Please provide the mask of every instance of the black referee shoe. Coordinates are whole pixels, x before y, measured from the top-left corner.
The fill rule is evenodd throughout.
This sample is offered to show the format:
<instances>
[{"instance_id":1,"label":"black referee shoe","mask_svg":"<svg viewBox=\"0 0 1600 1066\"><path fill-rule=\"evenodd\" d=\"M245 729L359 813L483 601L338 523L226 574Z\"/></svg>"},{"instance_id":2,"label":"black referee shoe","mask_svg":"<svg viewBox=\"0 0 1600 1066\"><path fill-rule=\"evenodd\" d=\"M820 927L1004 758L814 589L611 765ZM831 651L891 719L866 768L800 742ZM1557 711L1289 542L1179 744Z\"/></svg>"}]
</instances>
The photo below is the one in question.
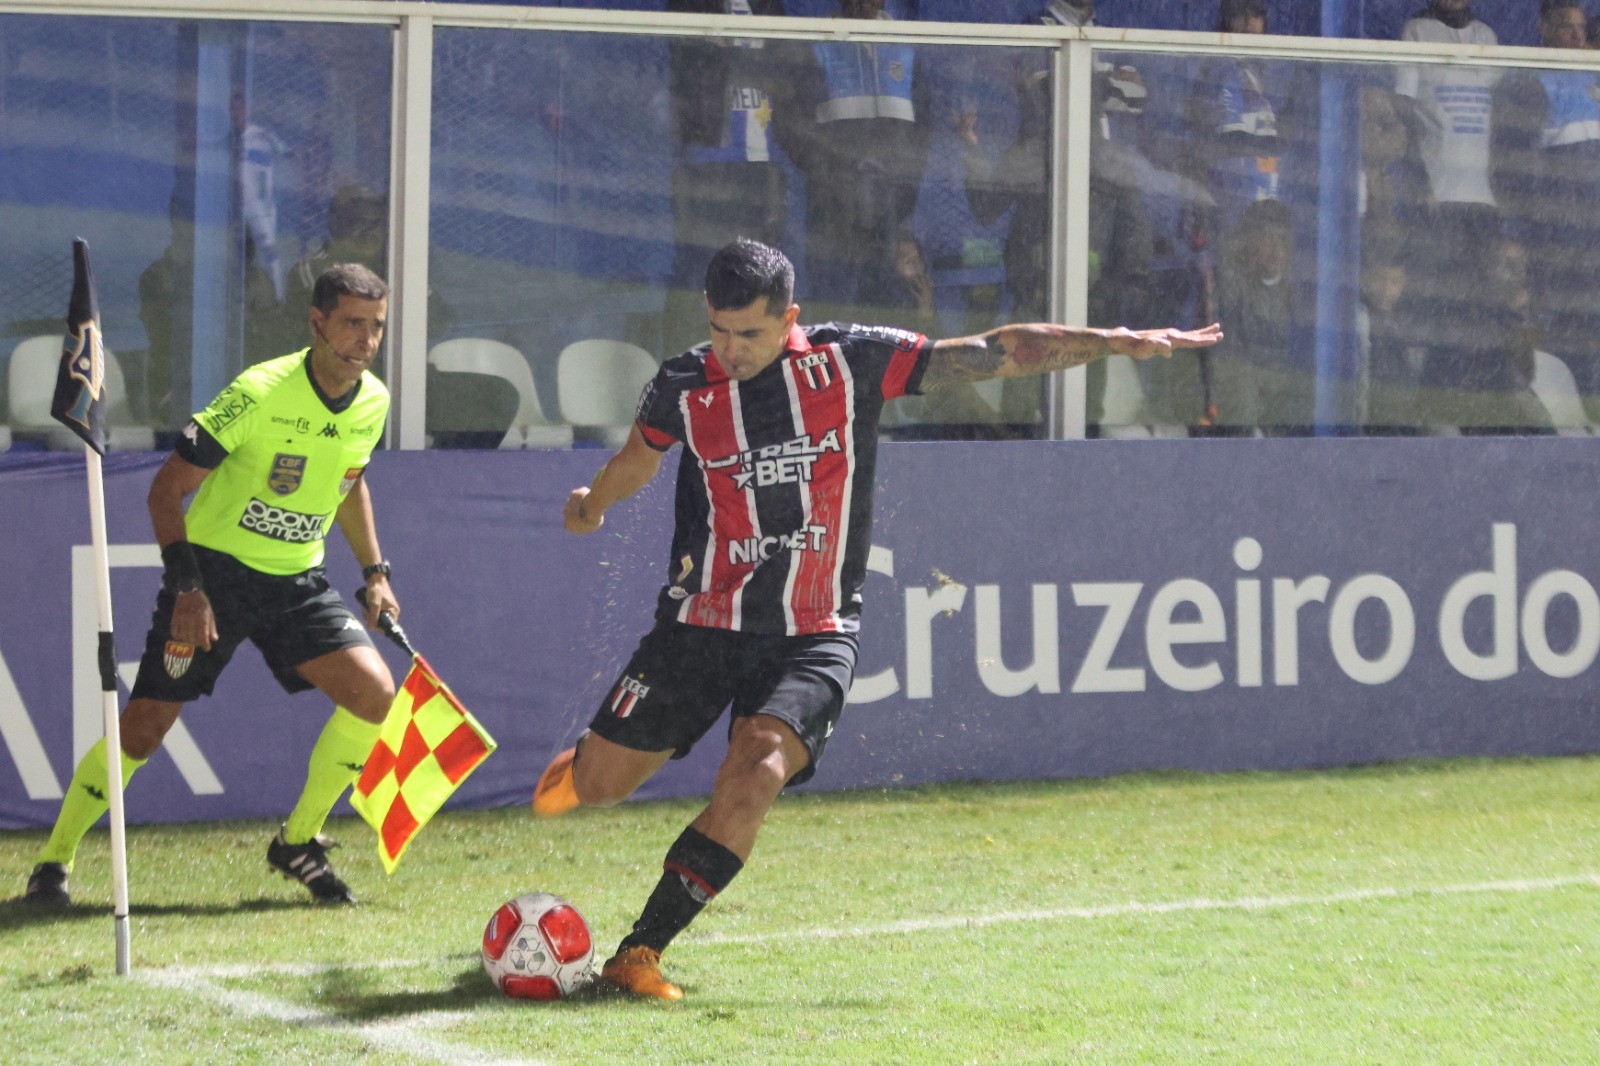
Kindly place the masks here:
<instances>
[{"instance_id":1,"label":"black referee shoe","mask_svg":"<svg viewBox=\"0 0 1600 1066\"><path fill-rule=\"evenodd\" d=\"M327 860L327 849L339 846L325 837L319 836L304 844L290 845L285 840L282 827L269 845L267 859L269 866L287 878L299 881L309 890L316 902L335 904L353 904L357 901L346 884L335 874Z\"/></svg>"},{"instance_id":2,"label":"black referee shoe","mask_svg":"<svg viewBox=\"0 0 1600 1066\"><path fill-rule=\"evenodd\" d=\"M42 907L68 907L71 903L68 887L68 872L64 864L47 862L36 865L31 872L22 899L29 904Z\"/></svg>"}]
</instances>

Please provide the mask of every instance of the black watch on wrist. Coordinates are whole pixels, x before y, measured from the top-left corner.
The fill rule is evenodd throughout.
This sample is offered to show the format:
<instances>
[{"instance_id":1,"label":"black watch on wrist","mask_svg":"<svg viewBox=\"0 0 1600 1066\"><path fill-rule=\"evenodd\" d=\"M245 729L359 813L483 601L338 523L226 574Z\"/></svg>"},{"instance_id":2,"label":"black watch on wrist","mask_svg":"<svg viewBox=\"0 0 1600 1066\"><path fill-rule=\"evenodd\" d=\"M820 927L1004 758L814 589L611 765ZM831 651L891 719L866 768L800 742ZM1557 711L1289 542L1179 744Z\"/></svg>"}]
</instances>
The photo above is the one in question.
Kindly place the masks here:
<instances>
[{"instance_id":1,"label":"black watch on wrist","mask_svg":"<svg viewBox=\"0 0 1600 1066\"><path fill-rule=\"evenodd\" d=\"M363 579L369 582L376 575L381 575L388 579L392 573L392 569L391 564L387 561L382 561L365 567L362 570Z\"/></svg>"}]
</instances>

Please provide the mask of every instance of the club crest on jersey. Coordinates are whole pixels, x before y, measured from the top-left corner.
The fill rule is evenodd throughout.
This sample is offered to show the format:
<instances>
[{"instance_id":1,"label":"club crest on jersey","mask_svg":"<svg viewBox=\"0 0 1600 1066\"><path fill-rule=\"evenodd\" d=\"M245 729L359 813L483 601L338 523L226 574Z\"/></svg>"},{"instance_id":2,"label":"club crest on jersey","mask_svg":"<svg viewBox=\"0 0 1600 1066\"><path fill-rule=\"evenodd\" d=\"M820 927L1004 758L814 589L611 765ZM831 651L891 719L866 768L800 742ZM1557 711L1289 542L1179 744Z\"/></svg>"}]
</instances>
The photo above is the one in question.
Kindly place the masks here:
<instances>
[{"instance_id":1,"label":"club crest on jersey","mask_svg":"<svg viewBox=\"0 0 1600 1066\"><path fill-rule=\"evenodd\" d=\"M780 443L753 449L720 459L704 461L707 471L722 470L729 474L739 489L805 482L811 482L813 464L825 453L843 451L838 430L830 429L820 440L814 441L810 435L802 435Z\"/></svg>"},{"instance_id":2,"label":"club crest on jersey","mask_svg":"<svg viewBox=\"0 0 1600 1066\"><path fill-rule=\"evenodd\" d=\"M280 453L275 456L268 482L269 487L276 495L285 496L291 494L299 488L305 472L307 457Z\"/></svg>"},{"instance_id":3,"label":"club crest on jersey","mask_svg":"<svg viewBox=\"0 0 1600 1066\"><path fill-rule=\"evenodd\" d=\"M181 678L188 670L192 664L195 650L193 645L176 641L168 641L165 646L163 657L164 667L169 676L174 679Z\"/></svg>"},{"instance_id":4,"label":"club crest on jersey","mask_svg":"<svg viewBox=\"0 0 1600 1066\"><path fill-rule=\"evenodd\" d=\"M639 680L624 676L613 692L610 704L611 711L618 718L627 718L635 709L639 701L646 697L650 689Z\"/></svg>"},{"instance_id":5,"label":"club crest on jersey","mask_svg":"<svg viewBox=\"0 0 1600 1066\"><path fill-rule=\"evenodd\" d=\"M813 390L822 390L829 386L835 378L827 350L818 350L810 353L795 361L795 369L801 373L809 388Z\"/></svg>"},{"instance_id":6,"label":"club crest on jersey","mask_svg":"<svg viewBox=\"0 0 1600 1066\"><path fill-rule=\"evenodd\" d=\"M340 483L339 492L341 496L348 494L362 475L365 467L355 467L347 469Z\"/></svg>"}]
</instances>

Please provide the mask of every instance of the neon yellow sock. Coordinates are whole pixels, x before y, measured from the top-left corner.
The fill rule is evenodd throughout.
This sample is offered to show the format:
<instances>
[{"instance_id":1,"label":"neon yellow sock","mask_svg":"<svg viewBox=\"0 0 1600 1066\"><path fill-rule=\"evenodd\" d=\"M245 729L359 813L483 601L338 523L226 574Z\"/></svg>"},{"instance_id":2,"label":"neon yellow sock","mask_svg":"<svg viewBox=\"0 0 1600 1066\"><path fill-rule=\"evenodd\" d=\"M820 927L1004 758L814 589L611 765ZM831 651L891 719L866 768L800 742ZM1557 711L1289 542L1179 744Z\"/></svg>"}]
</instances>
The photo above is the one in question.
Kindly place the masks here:
<instances>
[{"instance_id":1,"label":"neon yellow sock","mask_svg":"<svg viewBox=\"0 0 1600 1066\"><path fill-rule=\"evenodd\" d=\"M285 842L292 844L307 843L320 832L335 803L357 779L379 735L381 724L364 721L342 707L336 707L311 752L305 787L284 828Z\"/></svg>"},{"instance_id":2,"label":"neon yellow sock","mask_svg":"<svg viewBox=\"0 0 1600 1066\"><path fill-rule=\"evenodd\" d=\"M76 768L51 835L35 862L58 862L70 870L74 864L76 851L82 839L109 806L107 791L109 787L106 754L106 740L102 737L85 755ZM148 761L134 759L123 752L121 756L122 781L125 786L134 771Z\"/></svg>"}]
</instances>

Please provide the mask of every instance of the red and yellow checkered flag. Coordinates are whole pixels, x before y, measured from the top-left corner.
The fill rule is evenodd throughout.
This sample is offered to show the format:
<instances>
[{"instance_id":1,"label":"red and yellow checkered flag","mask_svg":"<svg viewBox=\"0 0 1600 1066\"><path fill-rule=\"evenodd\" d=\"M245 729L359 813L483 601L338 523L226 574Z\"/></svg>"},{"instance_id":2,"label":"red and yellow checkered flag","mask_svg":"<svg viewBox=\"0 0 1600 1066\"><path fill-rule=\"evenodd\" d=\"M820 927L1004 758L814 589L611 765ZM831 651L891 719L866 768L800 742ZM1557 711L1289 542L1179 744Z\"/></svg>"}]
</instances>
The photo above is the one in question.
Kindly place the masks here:
<instances>
[{"instance_id":1,"label":"red and yellow checkered flag","mask_svg":"<svg viewBox=\"0 0 1600 1066\"><path fill-rule=\"evenodd\" d=\"M392 873L410 842L468 775L496 749L496 742L419 655L414 655L412 667L394 701L378 740L351 795L350 803L377 832L380 857L387 872Z\"/></svg>"}]
</instances>

